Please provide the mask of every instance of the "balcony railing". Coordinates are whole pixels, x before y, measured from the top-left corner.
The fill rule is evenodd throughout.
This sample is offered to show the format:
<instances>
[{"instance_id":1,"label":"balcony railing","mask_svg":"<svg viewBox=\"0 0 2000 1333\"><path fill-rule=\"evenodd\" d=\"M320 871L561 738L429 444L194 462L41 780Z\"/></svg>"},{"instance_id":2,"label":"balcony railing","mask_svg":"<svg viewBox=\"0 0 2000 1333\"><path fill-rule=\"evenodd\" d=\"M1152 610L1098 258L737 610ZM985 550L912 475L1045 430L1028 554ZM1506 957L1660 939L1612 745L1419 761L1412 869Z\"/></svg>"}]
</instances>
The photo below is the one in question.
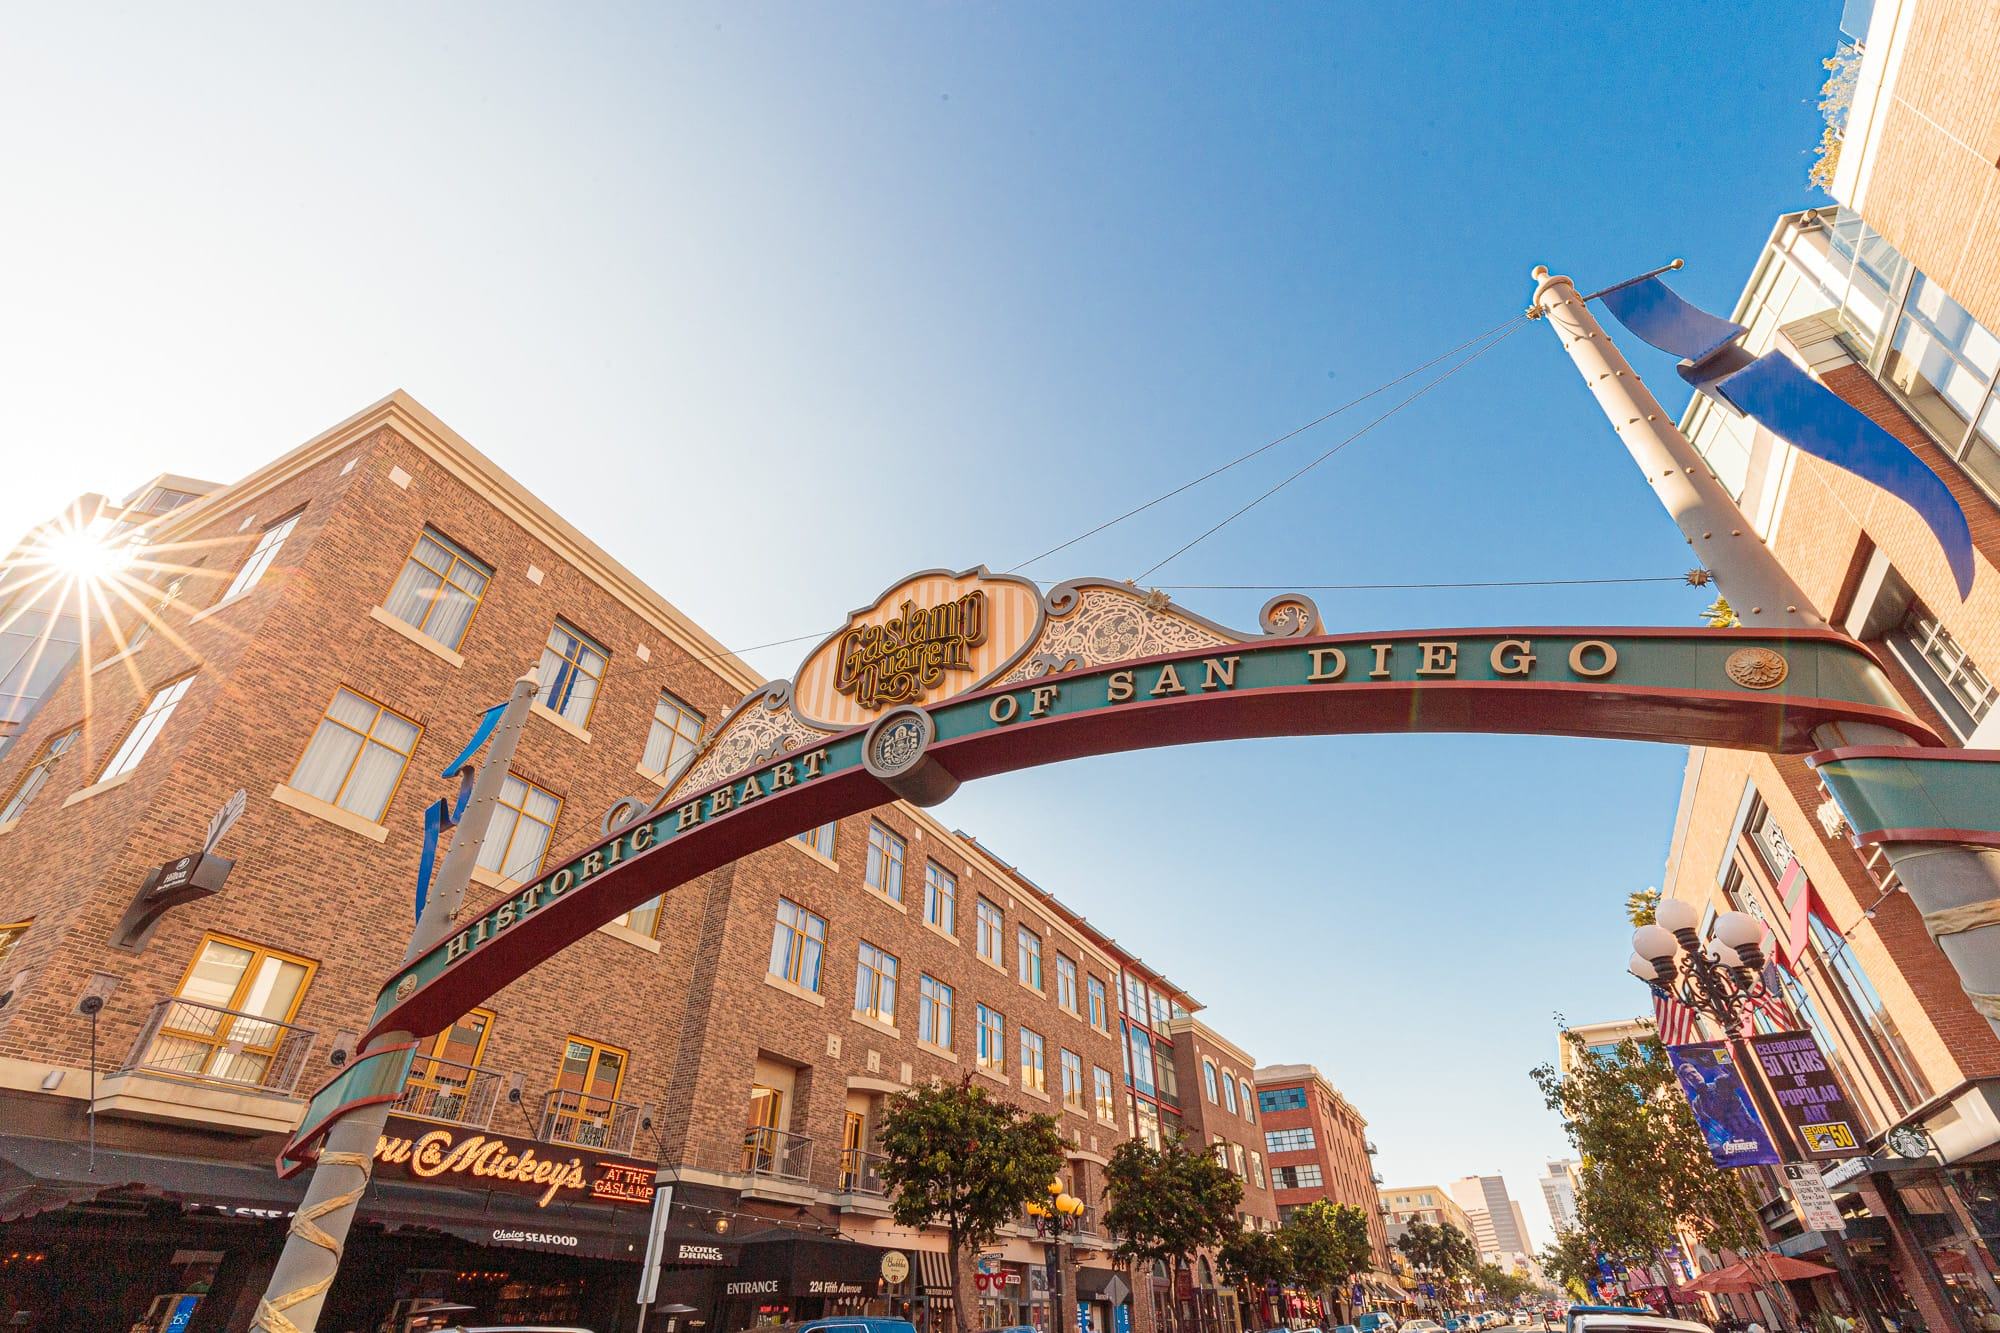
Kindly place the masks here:
<instances>
[{"instance_id":1,"label":"balcony railing","mask_svg":"<svg viewBox=\"0 0 2000 1333\"><path fill-rule=\"evenodd\" d=\"M766 1127L754 1127L744 1131L740 1169L746 1173L796 1181L807 1181L810 1175L813 1141L804 1135Z\"/></svg>"},{"instance_id":2,"label":"balcony railing","mask_svg":"<svg viewBox=\"0 0 2000 1333\"><path fill-rule=\"evenodd\" d=\"M632 1152L645 1110L639 1105L569 1090L554 1090L547 1094L539 1137L544 1141L619 1153Z\"/></svg>"},{"instance_id":3,"label":"balcony railing","mask_svg":"<svg viewBox=\"0 0 2000 1333\"><path fill-rule=\"evenodd\" d=\"M392 1109L405 1115L481 1128L489 1127L505 1076L498 1072L425 1056L415 1058L402 1095Z\"/></svg>"},{"instance_id":4,"label":"balcony railing","mask_svg":"<svg viewBox=\"0 0 2000 1333\"><path fill-rule=\"evenodd\" d=\"M1379 1149L1376 1143L1372 1139L1364 1142L1365 1153L1371 1156L1379 1154Z\"/></svg>"},{"instance_id":5,"label":"balcony railing","mask_svg":"<svg viewBox=\"0 0 2000 1333\"><path fill-rule=\"evenodd\" d=\"M880 1173L880 1164L884 1160L881 1154L858 1149L843 1149L841 1156L840 1192L887 1197L889 1186Z\"/></svg>"},{"instance_id":6,"label":"balcony railing","mask_svg":"<svg viewBox=\"0 0 2000 1333\"><path fill-rule=\"evenodd\" d=\"M159 1000L142 1026L123 1071L154 1073L217 1085L242 1088L293 1096L316 1036L314 1031L262 1016L176 998Z\"/></svg>"}]
</instances>

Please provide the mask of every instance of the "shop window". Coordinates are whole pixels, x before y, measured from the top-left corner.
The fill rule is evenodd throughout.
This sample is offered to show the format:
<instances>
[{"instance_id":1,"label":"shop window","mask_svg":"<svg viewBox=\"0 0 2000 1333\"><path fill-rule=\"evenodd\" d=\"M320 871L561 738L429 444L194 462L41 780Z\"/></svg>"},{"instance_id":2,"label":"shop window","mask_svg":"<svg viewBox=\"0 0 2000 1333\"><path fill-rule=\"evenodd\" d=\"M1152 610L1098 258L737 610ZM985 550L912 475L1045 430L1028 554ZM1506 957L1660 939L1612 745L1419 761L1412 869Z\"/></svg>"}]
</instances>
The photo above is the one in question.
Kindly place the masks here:
<instances>
[{"instance_id":1,"label":"shop window","mask_svg":"<svg viewBox=\"0 0 2000 1333\"><path fill-rule=\"evenodd\" d=\"M1083 1067L1081 1058L1077 1053L1063 1048L1059 1053L1063 1103L1066 1108L1082 1112L1085 1108L1084 1096Z\"/></svg>"},{"instance_id":2,"label":"shop window","mask_svg":"<svg viewBox=\"0 0 2000 1333\"><path fill-rule=\"evenodd\" d=\"M953 1044L953 988L928 975L920 975L919 1040L949 1051Z\"/></svg>"},{"instance_id":3,"label":"shop window","mask_svg":"<svg viewBox=\"0 0 2000 1333\"><path fill-rule=\"evenodd\" d=\"M948 934L955 934L956 877L933 861L927 861L925 871L925 919L927 923Z\"/></svg>"},{"instance_id":4,"label":"shop window","mask_svg":"<svg viewBox=\"0 0 2000 1333\"><path fill-rule=\"evenodd\" d=\"M380 822L400 783L422 731L418 724L363 696L344 688L336 691L289 781L292 788L372 822Z\"/></svg>"},{"instance_id":5,"label":"shop window","mask_svg":"<svg viewBox=\"0 0 2000 1333\"><path fill-rule=\"evenodd\" d=\"M650 772L663 775L693 753L699 744L705 720L703 715L669 692L662 690L655 702L654 714L640 765ZM827 838L829 849L824 854L830 856L831 832Z\"/></svg>"},{"instance_id":6,"label":"shop window","mask_svg":"<svg viewBox=\"0 0 2000 1333\"><path fill-rule=\"evenodd\" d=\"M587 728L608 662L608 652L565 620L557 619L549 633L539 668L540 690L536 700L544 707L580 728Z\"/></svg>"},{"instance_id":7,"label":"shop window","mask_svg":"<svg viewBox=\"0 0 2000 1333\"><path fill-rule=\"evenodd\" d=\"M277 557L285 541L294 529L302 513L302 509L266 527L244 564L239 569L221 599L225 602L250 591L260 580Z\"/></svg>"},{"instance_id":8,"label":"shop window","mask_svg":"<svg viewBox=\"0 0 2000 1333\"><path fill-rule=\"evenodd\" d=\"M996 1074L1004 1072L1005 1065L1004 1044L1004 1018L1001 1013L982 1004L976 1006L977 1032L977 1061L980 1068Z\"/></svg>"},{"instance_id":9,"label":"shop window","mask_svg":"<svg viewBox=\"0 0 2000 1333\"><path fill-rule=\"evenodd\" d=\"M503 781L486 838L480 848L477 865L505 879L523 883L539 875L561 808L561 798L510 773Z\"/></svg>"},{"instance_id":10,"label":"shop window","mask_svg":"<svg viewBox=\"0 0 2000 1333\"><path fill-rule=\"evenodd\" d=\"M1037 991L1043 990L1042 939L1040 935L1025 925L1017 928L1017 973L1019 981Z\"/></svg>"},{"instance_id":11,"label":"shop window","mask_svg":"<svg viewBox=\"0 0 2000 1333\"><path fill-rule=\"evenodd\" d=\"M1073 1015L1079 1014L1078 975L1076 962L1059 951L1056 956L1057 999L1058 1005Z\"/></svg>"},{"instance_id":12,"label":"shop window","mask_svg":"<svg viewBox=\"0 0 2000 1333\"><path fill-rule=\"evenodd\" d=\"M779 898L769 963L770 975L811 991L819 991L821 957L825 939L825 920L788 899Z\"/></svg>"},{"instance_id":13,"label":"shop window","mask_svg":"<svg viewBox=\"0 0 2000 1333\"><path fill-rule=\"evenodd\" d=\"M600 1148L608 1145L619 1108L618 1101L629 1059L627 1050L573 1035L567 1037L542 1138L553 1141Z\"/></svg>"},{"instance_id":14,"label":"shop window","mask_svg":"<svg viewBox=\"0 0 2000 1333\"><path fill-rule=\"evenodd\" d=\"M1019 1029L1018 1040L1021 1088L1046 1094L1045 1042L1040 1034L1024 1027Z\"/></svg>"},{"instance_id":15,"label":"shop window","mask_svg":"<svg viewBox=\"0 0 2000 1333\"><path fill-rule=\"evenodd\" d=\"M18 780L4 807L0 807L0 825L17 820L46 783L57 765L75 746L81 737L82 727L78 725L44 743L40 752Z\"/></svg>"},{"instance_id":16,"label":"shop window","mask_svg":"<svg viewBox=\"0 0 2000 1333\"><path fill-rule=\"evenodd\" d=\"M97 779L102 783L136 768L165 727L190 686L193 676L187 675L159 689L128 731Z\"/></svg>"},{"instance_id":17,"label":"shop window","mask_svg":"<svg viewBox=\"0 0 2000 1333\"><path fill-rule=\"evenodd\" d=\"M896 957L867 942L860 942L854 1008L856 1012L893 1026L895 1021L898 962Z\"/></svg>"},{"instance_id":18,"label":"shop window","mask_svg":"<svg viewBox=\"0 0 2000 1333\"><path fill-rule=\"evenodd\" d=\"M493 570L432 528L424 527L382 609L448 649L458 650L478 609Z\"/></svg>"},{"instance_id":19,"label":"shop window","mask_svg":"<svg viewBox=\"0 0 2000 1333\"><path fill-rule=\"evenodd\" d=\"M1002 957L1002 912L996 905L981 897L976 903L976 947L979 957L998 964Z\"/></svg>"},{"instance_id":20,"label":"shop window","mask_svg":"<svg viewBox=\"0 0 2000 1333\"><path fill-rule=\"evenodd\" d=\"M303 1038L295 1037L291 1025L316 966L306 959L247 942L210 934L204 938L171 1001L165 1007L142 1063L148 1068L190 1077L259 1086L288 1082L296 1076Z\"/></svg>"},{"instance_id":21,"label":"shop window","mask_svg":"<svg viewBox=\"0 0 2000 1333\"><path fill-rule=\"evenodd\" d=\"M878 822L871 820L869 826L865 881L868 887L895 902L902 903L906 844L902 838ZM928 916L930 891L927 883L927 912Z\"/></svg>"}]
</instances>

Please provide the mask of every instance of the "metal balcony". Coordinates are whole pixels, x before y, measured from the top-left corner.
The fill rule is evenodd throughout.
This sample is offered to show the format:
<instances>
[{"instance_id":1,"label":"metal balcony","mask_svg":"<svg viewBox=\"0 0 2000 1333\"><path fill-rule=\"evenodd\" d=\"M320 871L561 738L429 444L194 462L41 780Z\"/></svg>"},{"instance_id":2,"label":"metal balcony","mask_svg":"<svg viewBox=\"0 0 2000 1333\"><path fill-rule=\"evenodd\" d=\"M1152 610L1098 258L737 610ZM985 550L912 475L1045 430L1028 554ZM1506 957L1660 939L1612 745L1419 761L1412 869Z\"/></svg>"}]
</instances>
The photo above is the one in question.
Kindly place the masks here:
<instances>
[{"instance_id":1,"label":"metal balcony","mask_svg":"<svg viewBox=\"0 0 2000 1333\"><path fill-rule=\"evenodd\" d=\"M1370 1177L1371 1183L1377 1186L1384 1184L1384 1177L1378 1172L1373 1172Z\"/></svg>"},{"instance_id":2,"label":"metal balcony","mask_svg":"<svg viewBox=\"0 0 2000 1333\"><path fill-rule=\"evenodd\" d=\"M314 1031L262 1016L172 997L159 1001L147 1016L121 1072L145 1072L215 1085L293 1096L316 1036Z\"/></svg>"},{"instance_id":3,"label":"metal balcony","mask_svg":"<svg viewBox=\"0 0 2000 1333\"><path fill-rule=\"evenodd\" d=\"M1379 1154L1379 1148L1373 1140L1369 1140L1364 1143L1365 1153L1372 1156Z\"/></svg>"},{"instance_id":4,"label":"metal balcony","mask_svg":"<svg viewBox=\"0 0 2000 1333\"><path fill-rule=\"evenodd\" d=\"M639 1105L568 1090L553 1090L546 1096L539 1136L543 1141L627 1154L633 1150L641 1121L647 1117L645 1109Z\"/></svg>"},{"instance_id":5,"label":"metal balcony","mask_svg":"<svg viewBox=\"0 0 2000 1333\"><path fill-rule=\"evenodd\" d=\"M807 1181L810 1176L813 1141L807 1136L767 1127L754 1127L744 1131L741 1170L749 1174L799 1182Z\"/></svg>"},{"instance_id":6,"label":"metal balcony","mask_svg":"<svg viewBox=\"0 0 2000 1333\"><path fill-rule=\"evenodd\" d=\"M415 1058L402 1095L392 1107L395 1112L415 1117L480 1128L489 1127L506 1076L498 1072L425 1056Z\"/></svg>"},{"instance_id":7,"label":"metal balcony","mask_svg":"<svg viewBox=\"0 0 2000 1333\"><path fill-rule=\"evenodd\" d=\"M889 1192L888 1184L880 1174L880 1164L884 1160L881 1154L858 1149L844 1149L841 1155L840 1192L886 1197Z\"/></svg>"}]
</instances>

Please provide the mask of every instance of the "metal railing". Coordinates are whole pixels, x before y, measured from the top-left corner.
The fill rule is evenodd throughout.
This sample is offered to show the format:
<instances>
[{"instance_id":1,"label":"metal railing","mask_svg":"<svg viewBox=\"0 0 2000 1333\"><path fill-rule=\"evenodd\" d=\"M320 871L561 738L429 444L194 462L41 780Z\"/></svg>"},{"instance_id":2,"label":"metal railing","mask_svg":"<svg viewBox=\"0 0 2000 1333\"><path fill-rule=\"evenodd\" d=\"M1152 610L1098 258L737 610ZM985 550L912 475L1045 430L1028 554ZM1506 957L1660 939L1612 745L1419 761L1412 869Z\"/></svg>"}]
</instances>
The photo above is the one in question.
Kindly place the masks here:
<instances>
[{"instance_id":1,"label":"metal railing","mask_svg":"<svg viewBox=\"0 0 2000 1333\"><path fill-rule=\"evenodd\" d=\"M170 996L156 1003L140 1031L122 1072L143 1071L223 1086L253 1089L292 1097L317 1034L313 1031L270 1018Z\"/></svg>"},{"instance_id":2,"label":"metal railing","mask_svg":"<svg viewBox=\"0 0 2000 1333\"><path fill-rule=\"evenodd\" d=\"M842 1150L840 1169L840 1192L881 1196L886 1196L890 1189L880 1173L880 1164L884 1160L882 1154L851 1148Z\"/></svg>"},{"instance_id":3,"label":"metal railing","mask_svg":"<svg viewBox=\"0 0 2000 1333\"><path fill-rule=\"evenodd\" d=\"M481 1128L489 1127L506 1077L499 1072L426 1056L415 1058L403 1092L392 1110L410 1116Z\"/></svg>"},{"instance_id":4,"label":"metal railing","mask_svg":"<svg viewBox=\"0 0 2000 1333\"><path fill-rule=\"evenodd\" d=\"M755 1127L745 1130L742 1141L741 1170L747 1173L805 1182L810 1176L813 1142L808 1136L768 1127Z\"/></svg>"},{"instance_id":5,"label":"metal railing","mask_svg":"<svg viewBox=\"0 0 2000 1333\"><path fill-rule=\"evenodd\" d=\"M632 1151L645 1111L640 1105L558 1088L547 1094L538 1138L545 1141L620 1153Z\"/></svg>"}]
</instances>

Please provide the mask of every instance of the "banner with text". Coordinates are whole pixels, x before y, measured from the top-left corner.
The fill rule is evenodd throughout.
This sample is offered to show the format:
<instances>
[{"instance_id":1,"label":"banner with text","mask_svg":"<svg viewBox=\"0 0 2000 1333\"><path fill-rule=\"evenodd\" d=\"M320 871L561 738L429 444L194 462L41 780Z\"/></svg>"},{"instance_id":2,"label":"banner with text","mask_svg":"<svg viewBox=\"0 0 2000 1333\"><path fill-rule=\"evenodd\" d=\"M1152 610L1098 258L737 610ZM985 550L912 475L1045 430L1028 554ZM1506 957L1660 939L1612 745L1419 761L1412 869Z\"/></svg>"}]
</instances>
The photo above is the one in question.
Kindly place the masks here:
<instances>
[{"instance_id":1,"label":"banner with text","mask_svg":"<svg viewBox=\"0 0 2000 1333\"><path fill-rule=\"evenodd\" d=\"M1860 1151L1859 1119L1813 1036L1805 1031L1753 1035L1750 1041L1784 1118L1791 1125L1810 1160L1846 1159Z\"/></svg>"},{"instance_id":2,"label":"banner with text","mask_svg":"<svg viewBox=\"0 0 2000 1333\"><path fill-rule=\"evenodd\" d=\"M1703 1042L1668 1047L1672 1067L1717 1166L1727 1168L1777 1164L1780 1159L1755 1108L1740 1071L1724 1042Z\"/></svg>"}]
</instances>

